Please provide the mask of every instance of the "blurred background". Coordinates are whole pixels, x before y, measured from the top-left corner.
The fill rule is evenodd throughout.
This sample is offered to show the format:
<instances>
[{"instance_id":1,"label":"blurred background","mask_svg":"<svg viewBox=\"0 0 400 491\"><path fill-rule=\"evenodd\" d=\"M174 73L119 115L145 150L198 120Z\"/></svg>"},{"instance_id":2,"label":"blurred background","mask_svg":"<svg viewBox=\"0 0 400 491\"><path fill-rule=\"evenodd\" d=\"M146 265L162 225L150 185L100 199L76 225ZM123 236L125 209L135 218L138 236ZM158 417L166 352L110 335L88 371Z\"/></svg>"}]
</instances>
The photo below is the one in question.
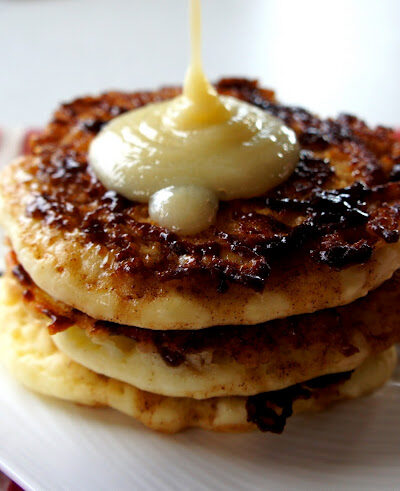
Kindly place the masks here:
<instances>
[{"instance_id":1,"label":"blurred background","mask_svg":"<svg viewBox=\"0 0 400 491\"><path fill-rule=\"evenodd\" d=\"M306 107L324 115L334 115L341 111L357 114L373 124L399 125L400 118L400 0L203 0L203 45L204 63L207 74L213 81L221 76L244 76L260 79L265 86L275 88L281 101ZM44 124L58 103L81 95L115 88L129 90L157 87L164 84L181 84L188 61L189 53L188 0L0 0L0 126L39 126Z\"/></svg>"}]
</instances>

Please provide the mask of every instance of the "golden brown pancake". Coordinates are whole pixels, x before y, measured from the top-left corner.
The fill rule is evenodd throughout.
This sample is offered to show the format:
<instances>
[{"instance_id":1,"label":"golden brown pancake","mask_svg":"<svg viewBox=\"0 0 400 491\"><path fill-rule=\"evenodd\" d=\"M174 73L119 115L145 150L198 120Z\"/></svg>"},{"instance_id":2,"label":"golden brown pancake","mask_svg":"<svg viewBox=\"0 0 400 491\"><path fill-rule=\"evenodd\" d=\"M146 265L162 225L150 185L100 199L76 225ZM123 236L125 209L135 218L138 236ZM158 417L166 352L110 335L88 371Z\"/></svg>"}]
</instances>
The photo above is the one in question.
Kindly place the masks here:
<instances>
[{"instance_id":1,"label":"golden brown pancake","mask_svg":"<svg viewBox=\"0 0 400 491\"><path fill-rule=\"evenodd\" d=\"M268 391L276 391L315 377L354 369L369 357L388 348L400 340L400 272L366 297L343 307L271 321L255 326L224 326L192 331L158 331L100 322L53 299L37 287L11 254L8 261L7 284L27 307L41 313L43 325L50 325L49 330L57 347L71 359L94 371L125 382L143 390L165 395L201 399L219 396L236 395L246 396Z\"/></svg>"},{"instance_id":2,"label":"golden brown pancake","mask_svg":"<svg viewBox=\"0 0 400 491\"><path fill-rule=\"evenodd\" d=\"M38 286L54 297L97 319L154 329L197 329L215 325L252 324L346 304L364 295L390 277L400 265L399 224L400 186L397 182L400 150L392 130L383 128L370 129L362 121L350 116L324 120L302 109L288 107L276 102L273 92L259 88L255 82L234 79L221 81L217 86L218 92L241 98L274 114L295 130L302 148L297 168L289 180L265 196L222 203L214 226L194 237L178 236L150 222L147 205L127 201L104 188L88 167L87 152L89 144L104 123L123 112L179 94L179 88L129 94L116 92L79 99L60 108L42 135L32 141L29 155L15 162L2 173L0 184L0 217L20 261Z\"/></svg>"},{"instance_id":3,"label":"golden brown pancake","mask_svg":"<svg viewBox=\"0 0 400 491\"><path fill-rule=\"evenodd\" d=\"M254 429L258 426L263 431L281 432L289 415L324 409L335 401L355 398L367 394L381 386L391 375L396 363L396 353L394 348L369 358L352 373L323 377L283 390L250 397L224 397L201 400L161 396L140 390L133 386L95 373L74 362L56 348L46 328L42 316L32 309L28 309L14 289L7 286L7 279L0 280L0 357L12 374L27 387L39 393L92 406L109 406L130 415L152 429L170 433L189 427L198 427L219 431L242 431Z\"/></svg>"}]
</instances>

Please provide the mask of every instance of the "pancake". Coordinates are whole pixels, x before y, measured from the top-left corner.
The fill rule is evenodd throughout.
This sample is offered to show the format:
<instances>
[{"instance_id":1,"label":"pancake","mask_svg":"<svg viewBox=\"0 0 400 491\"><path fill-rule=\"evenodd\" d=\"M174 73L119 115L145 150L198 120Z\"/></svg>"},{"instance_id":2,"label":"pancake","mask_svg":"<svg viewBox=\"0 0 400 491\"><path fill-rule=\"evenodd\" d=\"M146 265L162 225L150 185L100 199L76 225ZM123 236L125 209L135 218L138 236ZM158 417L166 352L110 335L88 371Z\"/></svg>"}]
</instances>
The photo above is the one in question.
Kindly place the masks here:
<instances>
[{"instance_id":1,"label":"pancake","mask_svg":"<svg viewBox=\"0 0 400 491\"><path fill-rule=\"evenodd\" d=\"M298 166L291 178L265 196L221 203L215 226L193 237L178 236L150 222L147 205L128 201L105 189L95 177L87 162L88 146L103 124L125 111L178 95L179 88L129 94L116 92L79 99L60 108L42 135L32 141L29 154L5 169L0 180L0 217L20 261L38 286L55 298L99 320L159 330L198 329L216 325L253 324L350 303L381 284L400 266L399 225L400 186L397 181L400 150L393 131L382 127L372 130L353 116L323 120L302 109L287 107L276 102L273 92L259 88L255 82L234 79L218 82L218 91L250 102L280 118L295 130L302 148Z\"/></svg>"},{"instance_id":2,"label":"pancake","mask_svg":"<svg viewBox=\"0 0 400 491\"><path fill-rule=\"evenodd\" d=\"M353 372L325 381L319 379L294 387L289 391L277 392L250 397L226 397L201 400L166 397L142 391L131 385L97 374L74 362L56 348L49 335L42 317L33 310L26 307L19 297L12 294L12 289L6 288L7 281L0 280L0 356L14 376L27 387L39 393L91 406L109 406L131 416L154 430L171 433L190 427L198 427L219 431L244 431L259 428L265 431L281 432L289 415L304 412L320 410L339 400L350 399L367 394L381 386L390 376L396 364L396 353L394 348L369 358Z\"/></svg>"},{"instance_id":3,"label":"pancake","mask_svg":"<svg viewBox=\"0 0 400 491\"><path fill-rule=\"evenodd\" d=\"M201 399L230 395L246 396L264 392L280 390L303 381L328 374L353 370L369 357L386 349L400 340L400 272L366 297L344 307L269 322L254 326L224 326L192 331L157 331L99 322L54 300L38 288L11 256L8 261L8 268L13 270L13 276L8 273L5 280L8 290L29 308L41 314L43 325L47 325L57 347L70 358L91 370L122 381L143 390L169 396Z\"/></svg>"}]
</instances>

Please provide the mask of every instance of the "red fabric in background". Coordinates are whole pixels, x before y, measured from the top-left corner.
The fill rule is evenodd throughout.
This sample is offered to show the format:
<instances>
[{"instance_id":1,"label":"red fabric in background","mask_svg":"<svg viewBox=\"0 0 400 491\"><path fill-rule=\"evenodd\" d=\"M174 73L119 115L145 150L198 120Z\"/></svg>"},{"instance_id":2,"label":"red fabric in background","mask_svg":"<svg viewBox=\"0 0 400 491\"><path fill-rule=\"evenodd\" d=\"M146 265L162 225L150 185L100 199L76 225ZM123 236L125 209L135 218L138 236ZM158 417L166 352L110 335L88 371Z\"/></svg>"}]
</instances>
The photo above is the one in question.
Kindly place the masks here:
<instances>
[{"instance_id":1,"label":"red fabric in background","mask_svg":"<svg viewBox=\"0 0 400 491\"><path fill-rule=\"evenodd\" d=\"M0 472L0 491L23 491L23 489L15 483L8 478L7 476Z\"/></svg>"},{"instance_id":2,"label":"red fabric in background","mask_svg":"<svg viewBox=\"0 0 400 491\"><path fill-rule=\"evenodd\" d=\"M10 481L9 486L8 485L7 491L23 491L23 489L18 485L14 482Z\"/></svg>"}]
</instances>

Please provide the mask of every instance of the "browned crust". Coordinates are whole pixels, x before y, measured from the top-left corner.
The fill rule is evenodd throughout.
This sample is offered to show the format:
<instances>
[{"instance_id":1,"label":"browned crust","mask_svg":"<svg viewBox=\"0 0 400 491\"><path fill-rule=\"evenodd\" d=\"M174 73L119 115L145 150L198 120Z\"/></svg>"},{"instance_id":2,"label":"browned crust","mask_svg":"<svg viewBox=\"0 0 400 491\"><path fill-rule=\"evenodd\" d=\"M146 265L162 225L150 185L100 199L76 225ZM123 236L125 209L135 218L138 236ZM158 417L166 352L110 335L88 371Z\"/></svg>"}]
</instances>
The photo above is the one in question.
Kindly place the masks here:
<instances>
[{"instance_id":1,"label":"browned crust","mask_svg":"<svg viewBox=\"0 0 400 491\"><path fill-rule=\"evenodd\" d=\"M247 422L255 423L260 431L281 434L285 428L287 420L293 413L293 404L298 400L311 398L314 391L318 394L318 392L326 390L333 390L351 378L352 371L327 375L313 379L303 383L294 385L287 388L276 391L266 392L248 397L246 402Z\"/></svg>"},{"instance_id":2,"label":"browned crust","mask_svg":"<svg viewBox=\"0 0 400 491\"><path fill-rule=\"evenodd\" d=\"M310 258L338 269L354 264L367 262L379 244L399 241L400 186L397 182L400 163L400 147L392 130L381 127L372 130L354 116L323 120L300 108L291 108L277 103L272 91L260 89L256 82L239 79L227 79L216 84L219 92L237 97L261 107L282 119L296 131L302 147L299 165L290 179L268 195L254 199L222 202L215 226L194 238L180 237L151 223L146 205L128 201L105 189L87 166L87 152L90 142L105 122L126 111L148 103L173 97L180 89L170 88L152 92L128 93L112 92L96 97L85 97L61 106L42 135L31 139L30 153L21 165L25 172L24 185L31 198L26 210L28 216L66 232L79 229L81 241L101 244L115 255L114 267L119 274L136 277L145 284L179 279L195 289L211 283L222 292L233 282L256 289L263 289L271 270L279 273L282 255L288 264L292 259Z\"/></svg>"}]
</instances>

